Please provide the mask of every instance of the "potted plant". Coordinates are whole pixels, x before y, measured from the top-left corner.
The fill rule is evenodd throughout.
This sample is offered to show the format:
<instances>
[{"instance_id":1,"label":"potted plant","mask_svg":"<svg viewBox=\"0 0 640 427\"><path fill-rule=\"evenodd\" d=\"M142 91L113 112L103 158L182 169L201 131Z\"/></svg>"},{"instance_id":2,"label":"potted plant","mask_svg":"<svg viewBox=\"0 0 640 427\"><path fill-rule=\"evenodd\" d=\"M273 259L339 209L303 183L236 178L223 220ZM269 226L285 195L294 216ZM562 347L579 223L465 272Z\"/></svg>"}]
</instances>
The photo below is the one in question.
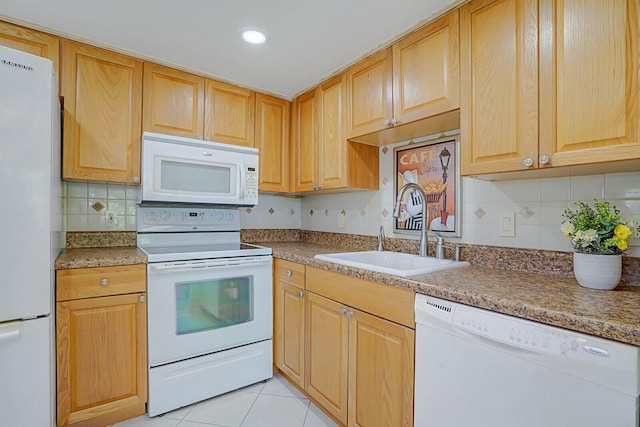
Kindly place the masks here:
<instances>
[{"instance_id":1,"label":"potted plant","mask_svg":"<svg viewBox=\"0 0 640 427\"><path fill-rule=\"evenodd\" d=\"M567 209L561 215L566 218L561 227L564 236L570 238L574 249L574 275L581 286L597 289L609 290L613 289L619 284L621 276L621 256L628 248L628 240L633 234L633 226L630 221L625 221L620 218L620 211L615 206L611 207L608 201L595 200L594 208L581 201L576 201L577 210Z\"/></svg>"}]
</instances>

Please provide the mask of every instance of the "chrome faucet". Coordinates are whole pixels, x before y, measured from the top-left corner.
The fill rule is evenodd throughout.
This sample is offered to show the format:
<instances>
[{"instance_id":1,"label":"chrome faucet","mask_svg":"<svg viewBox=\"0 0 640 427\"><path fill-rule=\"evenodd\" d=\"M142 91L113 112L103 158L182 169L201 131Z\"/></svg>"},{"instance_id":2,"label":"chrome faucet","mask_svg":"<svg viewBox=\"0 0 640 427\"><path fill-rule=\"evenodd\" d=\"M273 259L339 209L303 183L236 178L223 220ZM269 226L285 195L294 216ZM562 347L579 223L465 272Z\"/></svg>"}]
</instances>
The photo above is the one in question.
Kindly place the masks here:
<instances>
[{"instance_id":1,"label":"chrome faucet","mask_svg":"<svg viewBox=\"0 0 640 427\"><path fill-rule=\"evenodd\" d=\"M452 246L445 244L445 239L441 236L436 233L434 233L436 236L436 253L435 257L438 259L446 259L445 252L446 247L454 251L454 261L460 261L460 246L457 244Z\"/></svg>"},{"instance_id":2,"label":"chrome faucet","mask_svg":"<svg viewBox=\"0 0 640 427\"><path fill-rule=\"evenodd\" d=\"M427 198L425 193L421 186L415 183L410 182L407 183L399 190L393 214L393 218L399 218L400 214L400 207L403 196L408 189L414 189L419 191L423 198L422 207L422 213L421 236L419 246L419 256L428 257L428 238L427 234L428 226L428 221Z\"/></svg>"},{"instance_id":3,"label":"chrome faucet","mask_svg":"<svg viewBox=\"0 0 640 427\"><path fill-rule=\"evenodd\" d=\"M383 242L383 240L385 236L384 232L384 228L381 224L378 237L378 244L377 251L384 251Z\"/></svg>"}]
</instances>

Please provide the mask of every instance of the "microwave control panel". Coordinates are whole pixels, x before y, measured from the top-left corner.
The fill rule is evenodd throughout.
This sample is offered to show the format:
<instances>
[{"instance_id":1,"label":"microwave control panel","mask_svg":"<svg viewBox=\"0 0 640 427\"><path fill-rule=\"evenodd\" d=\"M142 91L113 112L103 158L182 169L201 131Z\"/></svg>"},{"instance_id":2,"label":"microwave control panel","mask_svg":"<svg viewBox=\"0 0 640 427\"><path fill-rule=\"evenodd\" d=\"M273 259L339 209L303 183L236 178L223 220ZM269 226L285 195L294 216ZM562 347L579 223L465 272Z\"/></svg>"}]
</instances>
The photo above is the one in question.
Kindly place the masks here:
<instances>
[{"instance_id":1,"label":"microwave control panel","mask_svg":"<svg viewBox=\"0 0 640 427\"><path fill-rule=\"evenodd\" d=\"M244 199L257 199L258 195L258 172L256 166L247 166L245 172L245 190Z\"/></svg>"}]
</instances>

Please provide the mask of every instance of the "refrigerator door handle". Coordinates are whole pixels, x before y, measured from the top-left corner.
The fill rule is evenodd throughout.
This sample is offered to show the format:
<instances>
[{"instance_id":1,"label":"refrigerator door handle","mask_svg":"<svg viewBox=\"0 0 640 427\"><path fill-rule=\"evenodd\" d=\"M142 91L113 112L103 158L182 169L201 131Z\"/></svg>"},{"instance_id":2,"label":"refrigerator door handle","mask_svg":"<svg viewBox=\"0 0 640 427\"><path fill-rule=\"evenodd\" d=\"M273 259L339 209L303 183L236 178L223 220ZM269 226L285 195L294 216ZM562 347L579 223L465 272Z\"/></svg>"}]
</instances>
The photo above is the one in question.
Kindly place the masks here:
<instances>
[{"instance_id":1,"label":"refrigerator door handle","mask_svg":"<svg viewBox=\"0 0 640 427\"><path fill-rule=\"evenodd\" d=\"M22 326L23 321L16 321L18 322L13 322L0 325L0 343L16 339L20 337Z\"/></svg>"}]
</instances>

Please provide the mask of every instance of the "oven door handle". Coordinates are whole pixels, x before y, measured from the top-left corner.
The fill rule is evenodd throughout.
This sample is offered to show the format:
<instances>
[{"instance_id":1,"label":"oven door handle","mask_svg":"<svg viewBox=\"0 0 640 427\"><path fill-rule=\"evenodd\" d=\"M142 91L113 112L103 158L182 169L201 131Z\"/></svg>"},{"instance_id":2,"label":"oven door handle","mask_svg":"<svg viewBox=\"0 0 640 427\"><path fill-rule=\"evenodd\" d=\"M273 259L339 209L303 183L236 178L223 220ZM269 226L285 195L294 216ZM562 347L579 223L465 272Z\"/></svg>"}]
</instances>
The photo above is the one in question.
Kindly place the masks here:
<instances>
[{"instance_id":1,"label":"oven door handle","mask_svg":"<svg viewBox=\"0 0 640 427\"><path fill-rule=\"evenodd\" d=\"M266 265L271 264L271 257L265 257L268 259L262 260L255 259L249 260L239 260L235 259L221 260L212 260L200 262L177 263L169 264L149 264L149 270L152 273L165 273L177 271L208 269L215 269L233 267L245 267Z\"/></svg>"}]
</instances>

